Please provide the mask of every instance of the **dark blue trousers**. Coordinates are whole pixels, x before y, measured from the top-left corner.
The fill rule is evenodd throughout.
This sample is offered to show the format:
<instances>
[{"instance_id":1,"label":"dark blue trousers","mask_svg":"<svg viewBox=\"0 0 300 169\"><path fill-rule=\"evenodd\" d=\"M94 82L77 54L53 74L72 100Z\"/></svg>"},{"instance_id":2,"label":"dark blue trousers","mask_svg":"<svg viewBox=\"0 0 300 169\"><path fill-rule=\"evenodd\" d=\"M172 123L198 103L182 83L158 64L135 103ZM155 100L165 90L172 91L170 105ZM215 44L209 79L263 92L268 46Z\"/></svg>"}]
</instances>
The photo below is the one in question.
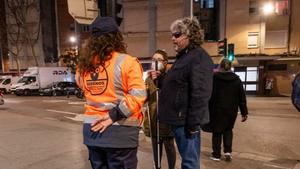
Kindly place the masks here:
<instances>
[{"instance_id":1,"label":"dark blue trousers","mask_svg":"<svg viewBox=\"0 0 300 169\"><path fill-rule=\"evenodd\" d=\"M137 167L137 147L135 148L103 148L99 147L87 146L89 151L89 158L91 165L93 169L136 169Z\"/></svg>"},{"instance_id":2,"label":"dark blue trousers","mask_svg":"<svg viewBox=\"0 0 300 169\"><path fill-rule=\"evenodd\" d=\"M224 153L231 153L232 151L232 147L233 133L232 129L222 132L218 133L213 132L212 137L212 146L213 150L212 155L217 158L220 158L221 156L221 152L222 136L223 138Z\"/></svg>"}]
</instances>

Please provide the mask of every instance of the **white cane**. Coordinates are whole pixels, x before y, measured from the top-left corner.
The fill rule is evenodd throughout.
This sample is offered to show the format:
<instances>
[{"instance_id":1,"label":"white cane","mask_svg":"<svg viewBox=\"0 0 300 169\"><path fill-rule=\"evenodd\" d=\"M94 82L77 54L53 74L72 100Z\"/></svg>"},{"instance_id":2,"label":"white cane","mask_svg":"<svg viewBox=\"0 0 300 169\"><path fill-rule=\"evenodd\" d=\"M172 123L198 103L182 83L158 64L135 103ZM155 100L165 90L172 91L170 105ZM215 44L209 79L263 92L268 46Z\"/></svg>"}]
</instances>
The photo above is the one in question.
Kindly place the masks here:
<instances>
[{"instance_id":1,"label":"white cane","mask_svg":"<svg viewBox=\"0 0 300 169\"><path fill-rule=\"evenodd\" d=\"M159 91L158 84L158 77L156 77L155 86L156 84L156 105L157 121L157 166L158 168L156 169L160 169L161 168L160 159L160 146L159 131L159 126L158 111L159 113L158 104L159 93L158 89ZM158 71L158 61L155 61L155 71Z\"/></svg>"},{"instance_id":2,"label":"white cane","mask_svg":"<svg viewBox=\"0 0 300 169\"><path fill-rule=\"evenodd\" d=\"M149 104L147 103L146 109L148 118L149 128L150 137L151 141L151 144L153 147L152 134L151 119L149 108ZM155 167L155 159L153 158L154 159L153 164Z\"/></svg>"}]
</instances>

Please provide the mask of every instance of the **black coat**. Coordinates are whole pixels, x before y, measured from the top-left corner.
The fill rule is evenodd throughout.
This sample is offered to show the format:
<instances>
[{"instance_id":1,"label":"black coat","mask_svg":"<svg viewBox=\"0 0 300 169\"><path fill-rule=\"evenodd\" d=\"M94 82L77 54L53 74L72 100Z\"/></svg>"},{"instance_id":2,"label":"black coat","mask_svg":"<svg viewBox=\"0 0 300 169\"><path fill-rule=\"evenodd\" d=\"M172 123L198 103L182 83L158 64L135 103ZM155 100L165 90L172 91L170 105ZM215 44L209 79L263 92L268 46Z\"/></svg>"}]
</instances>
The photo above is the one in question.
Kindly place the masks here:
<instances>
[{"instance_id":1,"label":"black coat","mask_svg":"<svg viewBox=\"0 0 300 169\"><path fill-rule=\"evenodd\" d=\"M194 129L199 128L199 125L203 125L209 122L209 115L208 104L211 94L212 89L213 69L213 65L212 61L210 57L202 48L198 47L193 48L184 50L178 54L175 62L172 66L168 71L164 78L161 88L159 99L159 119L161 123L163 123L180 126L184 126L188 129Z\"/></svg>"},{"instance_id":2,"label":"black coat","mask_svg":"<svg viewBox=\"0 0 300 169\"><path fill-rule=\"evenodd\" d=\"M212 132L224 132L222 131L233 129L236 118L238 112L238 108L240 108L241 114L243 116L247 115L248 113L246 102L246 98L242 82L238 76L232 72L219 72L214 75L213 84L213 90L209 105L210 111L210 124L212 128Z\"/></svg>"},{"instance_id":3,"label":"black coat","mask_svg":"<svg viewBox=\"0 0 300 169\"><path fill-rule=\"evenodd\" d=\"M154 80L151 80L153 79L149 77L146 79L147 99L148 105L148 109L145 114L145 117L143 125L144 127L144 132L146 136L154 138L157 137L157 103L156 94L157 88ZM165 124L159 124L159 136L162 137L174 137L174 136L169 125ZM161 74L158 78L159 80L158 84L162 78L163 78L165 74ZM150 124L149 122L150 120Z\"/></svg>"}]
</instances>

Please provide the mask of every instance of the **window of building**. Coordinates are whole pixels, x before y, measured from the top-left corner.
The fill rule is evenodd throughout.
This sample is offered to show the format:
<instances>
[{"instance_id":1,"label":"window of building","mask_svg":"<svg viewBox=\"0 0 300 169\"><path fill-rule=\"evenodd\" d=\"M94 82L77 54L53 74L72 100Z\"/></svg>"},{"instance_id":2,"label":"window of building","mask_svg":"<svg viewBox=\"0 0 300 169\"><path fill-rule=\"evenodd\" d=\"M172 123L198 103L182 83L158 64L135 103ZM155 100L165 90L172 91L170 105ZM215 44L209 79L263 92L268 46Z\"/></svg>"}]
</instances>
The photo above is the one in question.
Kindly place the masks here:
<instances>
[{"instance_id":1,"label":"window of building","mask_svg":"<svg viewBox=\"0 0 300 169\"><path fill-rule=\"evenodd\" d=\"M288 31L286 30L280 30L276 31L266 31L265 44L265 48L283 48L287 47Z\"/></svg>"},{"instance_id":2,"label":"window of building","mask_svg":"<svg viewBox=\"0 0 300 169\"><path fill-rule=\"evenodd\" d=\"M259 4L257 0L250 0L249 3L249 14L253 15L258 14L259 14Z\"/></svg>"},{"instance_id":3,"label":"window of building","mask_svg":"<svg viewBox=\"0 0 300 169\"><path fill-rule=\"evenodd\" d=\"M289 12L288 8L289 4L288 5L288 0L278 0L274 2L275 12L277 15L288 15L288 10Z\"/></svg>"},{"instance_id":4,"label":"window of building","mask_svg":"<svg viewBox=\"0 0 300 169\"><path fill-rule=\"evenodd\" d=\"M219 31L218 24L218 19L219 11L217 6L218 5L214 3L219 1L211 0L194 0L194 16L198 19L201 24L201 27L204 31L204 39L207 40L217 41L219 39L218 37Z\"/></svg>"},{"instance_id":5,"label":"window of building","mask_svg":"<svg viewBox=\"0 0 300 169\"><path fill-rule=\"evenodd\" d=\"M257 91L257 84L247 84L246 87L246 91Z\"/></svg>"},{"instance_id":6,"label":"window of building","mask_svg":"<svg viewBox=\"0 0 300 169\"><path fill-rule=\"evenodd\" d=\"M257 48L258 46L258 41L259 33L257 32L248 32L248 46L247 44L248 48Z\"/></svg>"},{"instance_id":7,"label":"window of building","mask_svg":"<svg viewBox=\"0 0 300 169\"><path fill-rule=\"evenodd\" d=\"M201 8L214 8L214 0L200 0Z\"/></svg>"},{"instance_id":8,"label":"window of building","mask_svg":"<svg viewBox=\"0 0 300 169\"><path fill-rule=\"evenodd\" d=\"M246 73L242 71L236 71L235 74L237 74L242 82L245 82L246 80Z\"/></svg>"},{"instance_id":9,"label":"window of building","mask_svg":"<svg viewBox=\"0 0 300 169\"><path fill-rule=\"evenodd\" d=\"M246 81L249 82L256 82L258 79L258 72L257 67L247 67L247 76Z\"/></svg>"},{"instance_id":10,"label":"window of building","mask_svg":"<svg viewBox=\"0 0 300 169\"><path fill-rule=\"evenodd\" d=\"M81 28L82 32L89 32L89 25L83 25L85 24L81 25Z\"/></svg>"},{"instance_id":11,"label":"window of building","mask_svg":"<svg viewBox=\"0 0 300 169\"><path fill-rule=\"evenodd\" d=\"M256 67L235 67L234 70L235 74L237 74L240 78L244 85L243 84L245 91L250 92L256 92L258 88L258 68Z\"/></svg>"}]
</instances>

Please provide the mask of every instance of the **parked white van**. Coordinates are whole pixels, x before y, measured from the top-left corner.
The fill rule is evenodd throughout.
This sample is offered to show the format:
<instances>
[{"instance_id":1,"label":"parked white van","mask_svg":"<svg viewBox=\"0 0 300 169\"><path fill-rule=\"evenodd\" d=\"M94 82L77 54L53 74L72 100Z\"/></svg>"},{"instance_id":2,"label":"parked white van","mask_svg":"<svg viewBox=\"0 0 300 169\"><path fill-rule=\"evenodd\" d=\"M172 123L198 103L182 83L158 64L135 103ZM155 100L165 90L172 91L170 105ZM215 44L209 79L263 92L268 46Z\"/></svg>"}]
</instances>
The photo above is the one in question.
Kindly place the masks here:
<instances>
[{"instance_id":1,"label":"parked white van","mask_svg":"<svg viewBox=\"0 0 300 169\"><path fill-rule=\"evenodd\" d=\"M17 81L21 78L17 76L6 75L4 76L0 76L0 90L5 93L9 93L11 92L11 88L12 84L17 83Z\"/></svg>"}]
</instances>

